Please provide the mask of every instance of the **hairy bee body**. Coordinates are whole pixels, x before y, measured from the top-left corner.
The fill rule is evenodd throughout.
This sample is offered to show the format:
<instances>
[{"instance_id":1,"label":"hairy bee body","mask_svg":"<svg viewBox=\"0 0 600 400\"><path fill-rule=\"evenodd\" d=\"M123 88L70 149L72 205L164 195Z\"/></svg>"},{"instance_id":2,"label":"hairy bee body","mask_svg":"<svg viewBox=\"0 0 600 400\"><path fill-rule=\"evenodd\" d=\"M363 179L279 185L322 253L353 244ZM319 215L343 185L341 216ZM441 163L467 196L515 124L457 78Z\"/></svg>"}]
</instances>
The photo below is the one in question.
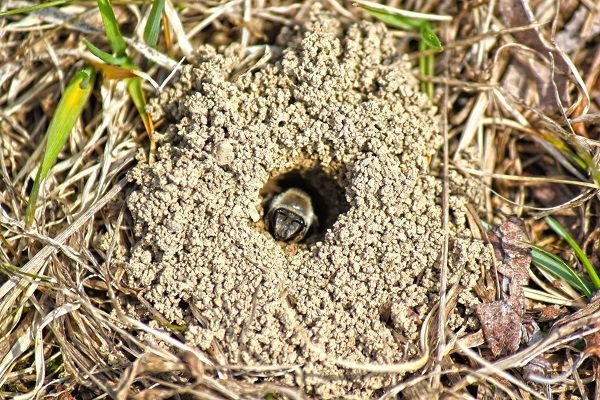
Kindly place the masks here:
<instances>
[{"instance_id":1,"label":"hairy bee body","mask_svg":"<svg viewBox=\"0 0 600 400\"><path fill-rule=\"evenodd\" d=\"M312 200L308 194L302 190L297 188L290 188L275 196L271 201L268 207L268 211L265 216L267 227L276 240L295 243L303 239L309 231L311 227L316 224L317 219L313 209Z\"/></svg>"}]
</instances>

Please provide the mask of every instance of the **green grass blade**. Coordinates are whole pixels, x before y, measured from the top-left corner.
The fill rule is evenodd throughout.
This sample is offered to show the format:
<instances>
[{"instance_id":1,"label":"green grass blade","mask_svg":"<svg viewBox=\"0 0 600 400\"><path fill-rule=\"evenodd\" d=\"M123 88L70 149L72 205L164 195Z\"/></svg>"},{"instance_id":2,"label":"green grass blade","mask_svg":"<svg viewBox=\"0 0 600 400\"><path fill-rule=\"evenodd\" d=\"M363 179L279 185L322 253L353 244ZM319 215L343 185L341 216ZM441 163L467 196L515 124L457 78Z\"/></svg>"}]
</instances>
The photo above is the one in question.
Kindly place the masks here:
<instances>
[{"instance_id":1,"label":"green grass blade","mask_svg":"<svg viewBox=\"0 0 600 400\"><path fill-rule=\"evenodd\" d=\"M51 168L56 162L58 155L83 109L93 88L96 74L95 70L91 67L86 67L74 76L67 86L58 104L53 117L46 133L46 146L41 166L40 166L31 191L25 215L27 226L30 226L33 219L35 206L41 184Z\"/></svg>"},{"instance_id":2,"label":"green grass blade","mask_svg":"<svg viewBox=\"0 0 600 400\"><path fill-rule=\"evenodd\" d=\"M407 30L411 30L419 27L426 21L419 19L413 19L394 14L389 13L382 11L373 9L360 4L359 5L361 8L371 15L385 23L396 28Z\"/></svg>"},{"instance_id":3,"label":"green grass blade","mask_svg":"<svg viewBox=\"0 0 600 400\"><path fill-rule=\"evenodd\" d=\"M146 101L144 93L142 87L141 78L136 77L127 79L127 85L128 91L137 110L141 117L145 127L148 134L153 134L153 126L149 116L146 111Z\"/></svg>"},{"instance_id":4,"label":"green grass blade","mask_svg":"<svg viewBox=\"0 0 600 400\"><path fill-rule=\"evenodd\" d=\"M140 116L144 125L149 138L149 163L154 161L156 149L156 144L154 138L154 129L153 122L146 110L146 101L144 93L142 89L141 78L131 78L127 80L127 85L129 93Z\"/></svg>"},{"instance_id":5,"label":"green grass blade","mask_svg":"<svg viewBox=\"0 0 600 400\"><path fill-rule=\"evenodd\" d=\"M0 263L0 273L4 273L7 277L18 276L25 277L46 282L51 280L51 278L47 276L33 274L21 271L21 269L17 267L7 264Z\"/></svg>"},{"instance_id":6,"label":"green grass blade","mask_svg":"<svg viewBox=\"0 0 600 400\"><path fill-rule=\"evenodd\" d=\"M559 151L564 154L569 161L573 164L584 170L586 170L588 167L587 163L580 157L561 139L555 136L543 131L539 131L539 135L545 140Z\"/></svg>"},{"instance_id":7,"label":"green grass blade","mask_svg":"<svg viewBox=\"0 0 600 400\"><path fill-rule=\"evenodd\" d=\"M561 258L541 247L530 243L524 243L528 246L532 248L532 263L542 269L548 272L559 279L560 279L589 298L592 296L594 288L591 283L583 279Z\"/></svg>"},{"instance_id":8,"label":"green grass blade","mask_svg":"<svg viewBox=\"0 0 600 400\"><path fill-rule=\"evenodd\" d=\"M124 64L128 61L128 57L125 56L117 57L105 52L94 45L86 39L84 38L84 42L91 53L100 59L107 64L113 65L120 66Z\"/></svg>"},{"instance_id":9,"label":"green grass blade","mask_svg":"<svg viewBox=\"0 0 600 400\"><path fill-rule=\"evenodd\" d=\"M27 13L51 7L53 7L69 3L75 0L55 0L53 1L49 1L33 6L19 8L0 12L0 17L19 14L23 13Z\"/></svg>"},{"instance_id":10,"label":"green grass blade","mask_svg":"<svg viewBox=\"0 0 600 400\"><path fill-rule=\"evenodd\" d=\"M162 16L163 8L164 10L165 0L154 0L148 19L144 32L144 40L146 44L156 49L160 32L160 27Z\"/></svg>"},{"instance_id":11,"label":"green grass blade","mask_svg":"<svg viewBox=\"0 0 600 400\"><path fill-rule=\"evenodd\" d=\"M600 186L600 172L597 167L593 157L586 149L581 146L576 145L575 147L578 155L584 162L596 185Z\"/></svg>"},{"instance_id":12,"label":"green grass blade","mask_svg":"<svg viewBox=\"0 0 600 400\"><path fill-rule=\"evenodd\" d=\"M126 44L122 36L111 5L109 0L97 0L97 2L101 15L105 29L112 51L118 57L126 56Z\"/></svg>"},{"instance_id":13,"label":"green grass blade","mask_svg":"<svg viewBox=\"0 0 600 400\"><path fill-rule=\"evenodd\" d=\"M419 58L419 68L421 75L426 76L434 76L434 65L435 67L434 55L430 54L426 55L421 55ZM422 91L427 94L430 99L433 99L434 93L434 89L433 82L427 81L422 81L420 86ZM428 44L424 41L422 39L419 43L419 50L424 51L429 50Z\"/></svg>"},{"instance_id":14,"label":"green grass blade","mask_svg":"<svg viewBox=\"0 0 600 400\"><path fill-rule=\"evenodd\" d=\"M547 224L571 246L577 256L584 266L596 290L600 289L600 279L597 274L593 266L586 255L571 235L554 218L548 216L544 218Z\"/></svg>"},{"instance_id":15,"label":"green grass blade","mask_svg":"<svg viewBox=\"0 0 600 400\"><path fill-rule=\"evenodd\" d=\"M443 50L442 44L437 36L432 29L430 23L426 20L420 27L421 41L425 43L428 48L438 50Z\"/></svg>"}]
</instances>

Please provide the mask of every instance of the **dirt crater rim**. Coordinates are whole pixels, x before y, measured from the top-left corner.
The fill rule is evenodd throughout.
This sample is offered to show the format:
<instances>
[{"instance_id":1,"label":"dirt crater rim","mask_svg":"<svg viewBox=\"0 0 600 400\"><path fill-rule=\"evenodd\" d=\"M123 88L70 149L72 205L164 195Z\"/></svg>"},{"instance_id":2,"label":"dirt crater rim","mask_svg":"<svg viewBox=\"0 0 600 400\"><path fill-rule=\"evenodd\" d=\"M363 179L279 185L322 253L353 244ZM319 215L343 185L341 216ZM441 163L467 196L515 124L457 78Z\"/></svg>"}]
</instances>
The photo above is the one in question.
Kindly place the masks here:
<instances>
[{"instance_id":1,"label":"dirt crater rim","mask_svg":"<svg viewBox=\"0 0 600 400\"><path fill-rule=\"evenodd\" d=\"M139 187L128 197L137 241L127 265L131 285L144 287L143 296L167 321L186 325L185 342L211 354L218 347L224 362L251 366L272 365L301 365L300 369L266 379L295 386L319 398L371 398L402 378L402 374L373 375L343 367L337 359L363 363L395 363L418 356L418 336L423 321L438 297L442 183L429 172L441 141L436 113L423 93L383 25L364 22L345 24L324 13L314 13L307 24L282 32L278 42L286 50L251 73L232 76L240 61L240 47L231 46L219 52L208 46L198 49L195 66L183 67L179 81L150 103L154 120L165 116L169 123L158 139L157 162L138 166L129 176ZM277 191L267 184L273 178L276 186L305 182L328 201L326 219L330 227L304 251L291 252L279 245L267 231L256 228L262 223L264 196ZM470 311L478 301L472 290L486 261L485 245L471 239L465 216L466 197L457 192L450 196L452 253L449 284L459 283L462 290L456 302L465 306L465 312L449 316L448 327L475 326ZM453 171L453 187L464 188L467 182Z\"/></svg>"}]
</instances>

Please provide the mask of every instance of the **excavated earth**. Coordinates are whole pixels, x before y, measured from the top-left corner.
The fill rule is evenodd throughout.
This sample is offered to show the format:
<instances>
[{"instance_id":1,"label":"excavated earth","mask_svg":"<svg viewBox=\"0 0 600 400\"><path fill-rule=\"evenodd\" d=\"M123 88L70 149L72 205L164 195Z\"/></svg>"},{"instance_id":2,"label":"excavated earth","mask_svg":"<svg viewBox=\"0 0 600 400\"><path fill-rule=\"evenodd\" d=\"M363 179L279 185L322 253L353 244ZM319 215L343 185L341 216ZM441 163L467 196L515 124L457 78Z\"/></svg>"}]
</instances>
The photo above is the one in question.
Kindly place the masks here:
<instances>
[{"instance_id":1,"label":"excavated earth","mask_svg":"<svg viewBox=\"0 0 600 400\"><path fill-rule=\"evenodd\" d=\"M158 140L157 161L150 165L142 163L129 174L136 187L127 200L135 225L136 244L126 265L131 285L143 288L142 297L170 322L185 326L185 341L215 356L221 363L245 368L247 378L260 366L290 368L271 376L263 370L256 378L299 387L309 396L317 398L371 398L402 379L402 375L364 372L347 364L394 364L421 356L418 343L421 326L438 299L442 242L442 186L438 171L441 140L439 120L384 25L364 22L343 25L338 18L317 12L305 25L281 32L277 44L282 52L273 52L267 63L243 64L237 45L217 51L209 46L199 49L193 66L184 67L178 81L152 102L153 120L164 120ZM473 238L467 224L466 204L475 200L473 184L457 173L451 173L449 287L458 283L461 291L447 326L452 329L477 327L472 308L479 302L473 289L492 260L483 243ZM320 224L303 243L288 244L275 241L264 225L265 201L287 187L302 187L312 195ZM151 325L162 326L146 315Z\"/></svg>"}]
</instances>

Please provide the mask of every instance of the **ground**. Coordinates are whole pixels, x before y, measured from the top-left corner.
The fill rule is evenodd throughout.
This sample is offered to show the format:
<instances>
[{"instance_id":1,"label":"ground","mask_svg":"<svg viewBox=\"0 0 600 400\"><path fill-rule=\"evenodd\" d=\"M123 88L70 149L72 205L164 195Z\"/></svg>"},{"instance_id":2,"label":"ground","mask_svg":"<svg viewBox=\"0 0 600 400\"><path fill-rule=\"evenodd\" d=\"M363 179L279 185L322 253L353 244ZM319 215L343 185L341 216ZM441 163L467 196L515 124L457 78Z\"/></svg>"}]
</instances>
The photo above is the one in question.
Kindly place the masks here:
<instances>
[{"instance_id":1,"label":"ground","mask_svg":"<svg viewBox=\"0 0 600 400\"><path fill-rule=\"evenodd\" d=\"M84 38L106 51L110 48L96 4L76 2L0 16L0 192L0 263L5 273L0 291L2 396L53 396L91 398L105 393L114 398L167 398L183 392L191 396L271 398L298 397L405 397L547 398L549 392L568 399L596 397L598 302L534 265L526 241L561 256L584 278L587 271L545 215L556 217L597 267L596 141L599 12L586 2L568 1L555 6L541 2L453 3L438 5L394 1L393 7L425 13L445 49L419 51L420 29L390 29L350 2L326 1L319 5L328 18L314 22L314 3L232 1L166 4L157 51L143 46L148 4L113 4L116 20L127 39L127 54L140 71L152 122L139 116L123 78L133 74L105 67L87 50ZM70 79L87 63L100 72L83 110L42 186L31 225L26 224L27 202L45 150L44 133L58 113ZM288 185L304 185L316 199L323 225L300 244L283 245L272 240L261 219L269 197ZM0 4L0 12L29 5L11 1Z\"/></svg>"}]
</instances>

